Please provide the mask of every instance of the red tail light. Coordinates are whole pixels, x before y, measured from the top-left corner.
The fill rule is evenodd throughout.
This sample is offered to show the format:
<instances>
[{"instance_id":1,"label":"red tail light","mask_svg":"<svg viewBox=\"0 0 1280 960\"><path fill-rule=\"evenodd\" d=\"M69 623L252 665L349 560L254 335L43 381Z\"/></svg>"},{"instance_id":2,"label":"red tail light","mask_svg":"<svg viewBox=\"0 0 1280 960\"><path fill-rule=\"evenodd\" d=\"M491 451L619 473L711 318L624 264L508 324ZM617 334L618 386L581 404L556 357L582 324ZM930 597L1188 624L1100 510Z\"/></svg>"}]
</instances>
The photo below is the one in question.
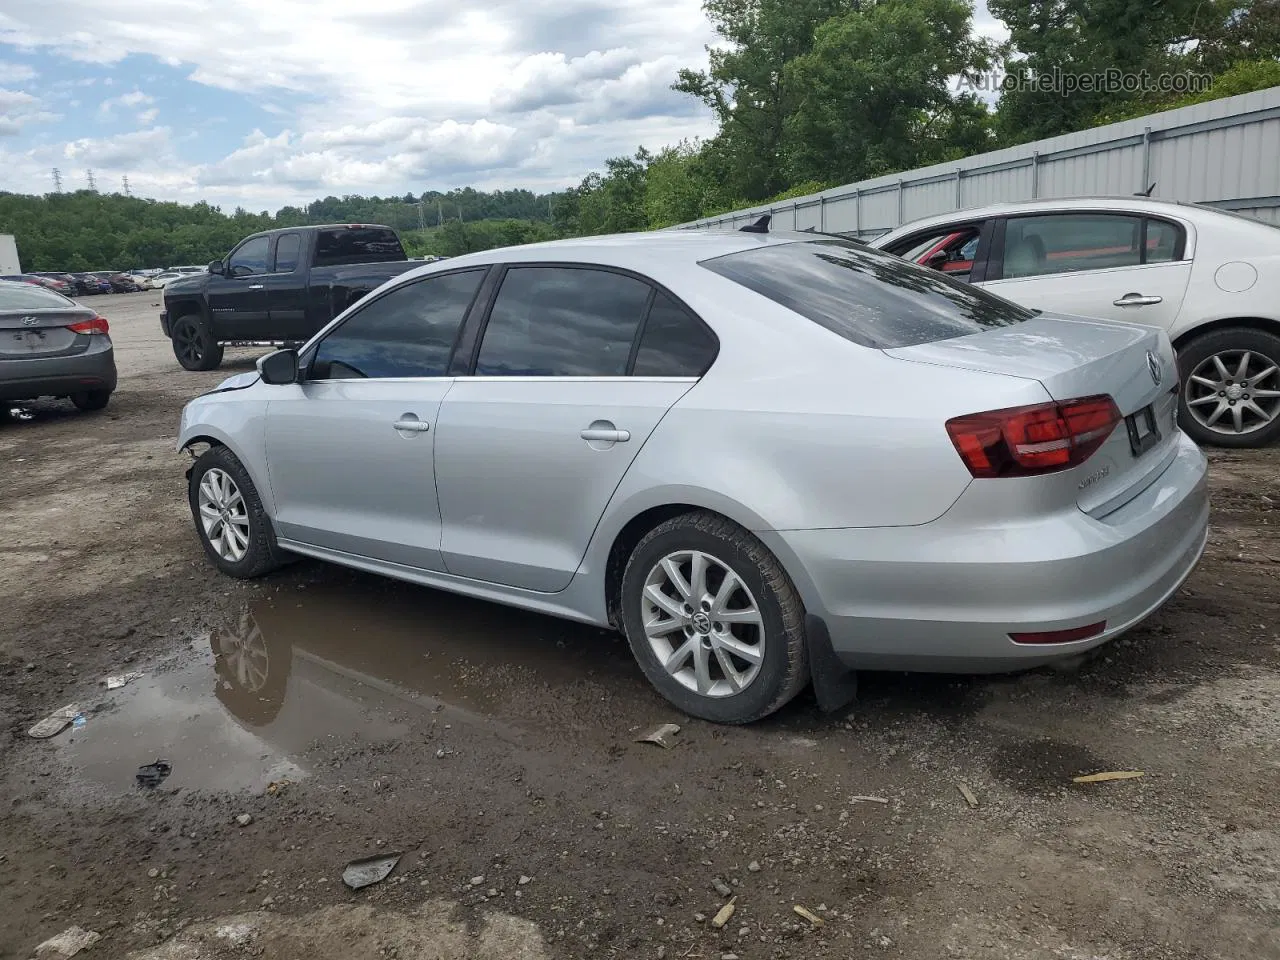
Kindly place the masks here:
<instances>
[{"instance_id":1,"label":"red tail light","mask_svg":"<svg viewBox=\"0 0 1280 960\"><path fill-rule=\"evenodd\" d=\"M947 421L946 428L959 454L975 478L1026 476L1063 470L1082 464L1103 444L1122 419L1116 404L1109 396L1094 396L1080 399L1004 409L954 418Z\"/></svg>"},{"instance_id":2,"label":"red tail light","mask_svg":"<svg viewBox=\"0 0 1280 960\"><path fill-rule=\"evenodd\" d=\"M69 329L78 334L109 334L109 328L108 322L103 316L95 316L94 318L84 321L69 325Z\"/></svg>"}]
</instances>

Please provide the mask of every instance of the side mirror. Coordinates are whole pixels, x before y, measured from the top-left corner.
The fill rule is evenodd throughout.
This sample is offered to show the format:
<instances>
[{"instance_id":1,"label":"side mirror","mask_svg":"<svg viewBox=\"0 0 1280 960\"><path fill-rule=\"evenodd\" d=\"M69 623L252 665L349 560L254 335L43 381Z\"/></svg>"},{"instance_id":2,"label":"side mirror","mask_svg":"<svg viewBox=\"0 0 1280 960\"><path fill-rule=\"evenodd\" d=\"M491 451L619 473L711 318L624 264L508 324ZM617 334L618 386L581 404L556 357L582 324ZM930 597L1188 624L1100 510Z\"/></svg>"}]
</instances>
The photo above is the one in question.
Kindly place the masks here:
<instances>
[{"instance_id":1,"label":"side mirror","mask_svg":"<svg viewBox=\"0 0 1280 960\"><path fill-rule=\"evenodd\" d=\"M210 274L219 275L224 275L224 265L221 259L210 263L207 269Z\"/></svg>"},{"instance_id":2,"label":"side mirror","mask_svg":"<svg viewBox=\"0 0 1280 960\"><path fill-rule=\"evenodd\" d=\"M262 357L257 360L256 365L262 382L271 385L283 385L297 382L298 376L298 355L295 349L281 349Z\"/></svg>"},{"instance_id":3,"label":"side mirror","mask_svg":"<svg viewBox=\"0 0 1280 960\"><path fill-rule=\"evenodd\" d=\"M941 271L948 260L948 256L945 251L939 250L929 257L925 262L925 266L932 269Z\"/></svg>"}]
</instances>

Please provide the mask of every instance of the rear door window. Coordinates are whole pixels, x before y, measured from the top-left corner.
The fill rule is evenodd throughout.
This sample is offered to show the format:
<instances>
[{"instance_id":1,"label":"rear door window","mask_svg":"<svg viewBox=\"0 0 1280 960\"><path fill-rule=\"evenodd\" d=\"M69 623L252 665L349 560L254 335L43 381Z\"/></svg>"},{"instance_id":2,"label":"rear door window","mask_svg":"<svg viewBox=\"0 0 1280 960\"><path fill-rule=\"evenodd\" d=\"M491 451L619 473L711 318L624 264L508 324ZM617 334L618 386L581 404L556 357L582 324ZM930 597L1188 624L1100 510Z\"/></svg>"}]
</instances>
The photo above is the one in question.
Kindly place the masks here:
<instances>
[{"instance_id":1,"label":"rear door window","mask_svg":"<svg viewBox=\"0 0 1280 960\"><path fill-rule=\"evenodd\" d=\"M584 267L510 267L503 279L484 331L474 374L481 376L588 377L625 376L633 347L652 289L649 284L622 274Z\"/></svg>"},{"instance_id":2,"label":"rear door window","mask_svg":"<svg viewBox=\"0 0 1280 960\"><path fill-rule=\"evenodd\" d=\"M389 261L404 261L406 256L396 233L389 228L365 226L346 226L318 230L314 266L327 266Z\"/></svg>"},{"instance_id":3,"label":"rear door window","mask_svg":"<svg viewBox=\"0 0 1280 960\"><path fill-rule=\"evenodd\" d=\"M301 246L301 237L297 234L285 234L278 237L276 247L274 273L291 273L297 268Z\"/></svg>"},{"instance_id":4,"label":"rear door window","mask_svg":"<svg viewBox=\"0 0 1280 960\"><path fill-rule=\"evenodd\" d=\"M1172 222L1125 214L1083 213L1042 215L1009 218L1005 231L1002 276L1007 279L1137 266L1148 263L1171 262L1181 257L1183 238L1182 229Z\"/></svg>"},{"instance_id":5,"label":"rear door window","mask_svg":"<svg viewBox=\"0 0 1280 960\"><path fill-rule=\"evenodd\" d=\"M892 254L838 240L828 239L766 246L701 262L701 266L740 284L851 341L867 347L888 349L958 337L1019 323L1034 316L1034 312L981 289L908 262Z\"/></svg>"}]
</instances>

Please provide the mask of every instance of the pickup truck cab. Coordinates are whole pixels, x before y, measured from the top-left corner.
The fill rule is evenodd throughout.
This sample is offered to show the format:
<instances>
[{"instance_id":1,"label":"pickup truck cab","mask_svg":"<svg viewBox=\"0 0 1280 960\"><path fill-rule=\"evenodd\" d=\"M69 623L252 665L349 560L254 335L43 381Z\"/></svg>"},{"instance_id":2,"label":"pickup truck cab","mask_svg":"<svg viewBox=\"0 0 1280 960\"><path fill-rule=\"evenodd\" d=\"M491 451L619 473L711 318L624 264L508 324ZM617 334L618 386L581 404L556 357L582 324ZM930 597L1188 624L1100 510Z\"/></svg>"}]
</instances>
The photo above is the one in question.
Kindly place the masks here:
<instances>
[{"instance_id":1,"label":"pickup truck cab","mask_svg":"<svg viewBox=\"0 0 1280 960\"><path fill-rule=\"evenodd\" d=\"M213 370L221 364L225 344L296 344L306 341L346 307L390 279L418 265L407 258L396 232L387 226L359 224L342 224L284 228L255 234L243 240L224 259L212 262L205 273L172 281L164 287L164 309L160 316L162 331L170 339L178 362L187 370Z\"/></svg>"}]
</instances>

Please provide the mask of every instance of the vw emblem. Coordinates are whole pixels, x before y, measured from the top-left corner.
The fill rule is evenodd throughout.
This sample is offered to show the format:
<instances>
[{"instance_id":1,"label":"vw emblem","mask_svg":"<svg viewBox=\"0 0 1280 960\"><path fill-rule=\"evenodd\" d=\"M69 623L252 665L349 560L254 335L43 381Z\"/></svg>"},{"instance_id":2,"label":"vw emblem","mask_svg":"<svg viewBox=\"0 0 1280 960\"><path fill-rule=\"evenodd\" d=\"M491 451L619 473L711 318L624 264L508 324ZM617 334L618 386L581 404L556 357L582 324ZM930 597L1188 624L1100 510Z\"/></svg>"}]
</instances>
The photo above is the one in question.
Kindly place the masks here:
<instances>
[{"instance_id":1,"label":"vw emblem","mask_svg":"<svg viewBox=\"0 0 1280 960\"><path fill-rule=\"evenodd\" d=\"M1160 386L1162 379L1162 367L1159 359L1153 352L1148 351L1146 355L1148 370L1155 385Z\"/></svg>"},{"instance_id":2,"label":"vw emblem","mask_svg":"<svg viewBox=\"0 0 1280 960\"><path fill-rule=\"evenodd\" d=\"M711 620L705 612L699 611L692 617L692 625L698 633L705 634L711 632Z\"/></svg>"},{"instance_id":3,"label":"vw emblem","mask_svg":"<svg viewBox=\"0 0 1280 960\"><path fill-rule=\"evenodd\" d=\"M33 326L38 323L38 318L34 316L29 316L21 318L22 324L26 326Z\"/></svg>"}]
</instances>

